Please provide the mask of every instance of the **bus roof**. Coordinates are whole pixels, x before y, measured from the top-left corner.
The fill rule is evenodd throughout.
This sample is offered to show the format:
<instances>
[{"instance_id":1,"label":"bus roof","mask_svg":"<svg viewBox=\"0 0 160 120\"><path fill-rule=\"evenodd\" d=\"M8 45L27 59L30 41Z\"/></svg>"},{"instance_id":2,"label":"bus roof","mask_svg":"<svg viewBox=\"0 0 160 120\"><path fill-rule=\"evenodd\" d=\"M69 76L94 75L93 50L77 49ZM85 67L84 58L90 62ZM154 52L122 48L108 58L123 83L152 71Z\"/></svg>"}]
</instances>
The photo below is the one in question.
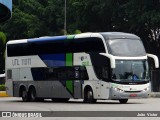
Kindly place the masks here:
<instances>
[{"instance_id":1,"label":"bus roof","mask_svg":"<svg viewBox=\"0 0 160 120\"><path fill-rule=\"evenodd\" d=\"M121 32L101 32L100 34L106 39L104 40L117 39L122 39L120 38L127 39L141 39L139 37L133 34Z\"/></svg>"},{"instance_id":2,"label":"bus roof","mask_svg":"<svg viewBox=\"0 0 160 120\"><path fill-rule=\"evenodd\" d=\"M66 40L67 38L67 36L56 36L54 37L42 37L34 39L28 39L28 43L32 43L36 42L36 43L40 42L41 43L48 42L56 40Z\"/></svg>"},{"instance_id":3,"label":"bus roof","mask_svg":"<svg viewBox=\"0 0 160 120\"><path fill-rule=\"evenodd\" d=\"M56 40L64 40L68 39L68 36L44 36L46 37L32 38L28 39L14 40L8 41L7 45L8 44L13 44L28 43L36 43L34 42L39 43L50 42ZM133 34L120 32L99 32L101 33L97 33L101 35L106 39L104 40L114 39L118 39L122 38L125 39L123 38L128 39L126 38L133 39L140 39L139 37ZM90 32L88 33L83 33L75 35L72 35L76 38L78 38L78 36L84 37L88 37L96 33L92 33Z\"/></svg>"}]
</instances>

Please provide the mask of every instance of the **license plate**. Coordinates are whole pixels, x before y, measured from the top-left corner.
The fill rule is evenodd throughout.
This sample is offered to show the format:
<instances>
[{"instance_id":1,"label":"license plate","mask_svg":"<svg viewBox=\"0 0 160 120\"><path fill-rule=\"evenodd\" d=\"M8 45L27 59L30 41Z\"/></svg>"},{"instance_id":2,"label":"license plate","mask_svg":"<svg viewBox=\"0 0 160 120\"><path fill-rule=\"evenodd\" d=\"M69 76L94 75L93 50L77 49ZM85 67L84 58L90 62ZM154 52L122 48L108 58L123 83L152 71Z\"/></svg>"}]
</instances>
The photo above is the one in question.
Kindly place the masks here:
<instances>
[{"instance_id":1,"label":"license plate","mask_svg":"<svg viewBox=\"0 0 160 120\"><path fill-rule=\"evenodd\" d=\"M130 97L136 97L138 95L136 94L130 94Z\"/></svg>"}]
</instances>

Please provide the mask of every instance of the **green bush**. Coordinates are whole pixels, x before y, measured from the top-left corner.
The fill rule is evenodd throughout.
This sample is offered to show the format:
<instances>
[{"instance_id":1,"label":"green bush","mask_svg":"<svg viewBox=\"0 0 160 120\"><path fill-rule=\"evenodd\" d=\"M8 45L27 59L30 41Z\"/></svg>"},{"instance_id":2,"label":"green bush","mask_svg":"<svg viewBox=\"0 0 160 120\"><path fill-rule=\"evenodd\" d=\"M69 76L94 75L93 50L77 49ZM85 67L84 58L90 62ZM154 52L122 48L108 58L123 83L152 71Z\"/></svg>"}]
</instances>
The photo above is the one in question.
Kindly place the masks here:
<instances>
[{"instance_id":1,"label":"green bush","mask_svg":"<svg viewBox=\"0 0 160 120\"><path fill-rule=\"evenodd\" d=\"M5 91L5 86L6 85L2 84L0 86L0 91Z\"/></svg>"}]
</instances>

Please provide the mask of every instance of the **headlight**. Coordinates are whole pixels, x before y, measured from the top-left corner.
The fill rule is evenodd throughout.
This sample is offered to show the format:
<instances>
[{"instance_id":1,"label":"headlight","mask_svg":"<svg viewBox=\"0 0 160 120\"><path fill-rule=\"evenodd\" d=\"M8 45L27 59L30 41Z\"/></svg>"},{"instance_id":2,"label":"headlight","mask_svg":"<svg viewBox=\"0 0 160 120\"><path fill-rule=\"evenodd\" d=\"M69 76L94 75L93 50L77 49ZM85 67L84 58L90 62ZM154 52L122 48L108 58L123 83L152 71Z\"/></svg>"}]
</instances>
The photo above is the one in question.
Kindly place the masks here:
<instances>
[{"instance_id":1,"label":"headlight","mask_svg":"<svg viewBox=\"0 0 160 120\"><path fill-rule=\"evenodd\" d=\"M113 88L117 91L119 92L123 92L125 91L119 88Z\"/></svg>"}]
</instances>

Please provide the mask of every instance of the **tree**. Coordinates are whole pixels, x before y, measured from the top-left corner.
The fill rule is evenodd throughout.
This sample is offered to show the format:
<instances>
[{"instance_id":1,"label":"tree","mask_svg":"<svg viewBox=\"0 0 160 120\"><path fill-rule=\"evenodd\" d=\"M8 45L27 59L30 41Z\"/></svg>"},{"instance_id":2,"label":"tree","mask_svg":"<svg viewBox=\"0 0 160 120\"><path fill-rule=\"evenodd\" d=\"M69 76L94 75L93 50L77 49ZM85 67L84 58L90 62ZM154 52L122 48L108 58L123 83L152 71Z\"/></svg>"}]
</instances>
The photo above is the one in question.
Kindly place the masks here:
<instances>
[{"instance_id":1,"label":"tree","mask_svg":"<svg viewBox=\"0 0 160 120\"><path fill-rule=\"evenodd\" d=\"M86 32L91 31L89 32L112 31L117 31L133 33L141 37L146 48L147 52L159 55L160 47L160 8L160 1L156 0L94 0L90 1L84 0L70 0L70 6L72 10L71 18L73 18L72 23L74 20L74 26L81 30L83 31L81 32ZM72 25L70 21L71 27ZM75 17L72 16L77 16Z\"/></svg>"},{"instance_id":2,"label":"tree","mask_svg":"<svg viewBox=\"0 0 160 120\"><path fill-rule=\"evenodd\" d=\"M0 32L0 74L3 74L4 72L4 66L5 64L4 59L5 55L4 57L5 50L6 36L3 32Z\"/></svg>"},{"instance_id":3,"label":"tree","mask_svg":"<svg viewBox=\"0 0 160 120\"><path fill-rule=\"evenodd\" d=\"M1 27L3 31L5 31L8 37L8 39L12 39L10 40L17 39L21 39L33 37L39 37L39 35L43 33L42 30L42 28L44 28L43 24L40 20L36 15L32 14L29 12L27 13L21 10L20 10L18 6L13 5L13 15L11 20L7 22ZM19 5L21 9L21 7L23 6ZM26 7L30 9L28 6ZM21 4L20 2L19 4Z\"/></svg>"},{"instance_id":4,"label":"tree","mask_svg":"<svg viewBox=\"0 0 160 120\"><path fill-rule=\"evenodd\" d=\"M117 30L133 33L141 37L146 48L147 52L155 54L159 56L160 55L158 51L160 50L160 40L159 42L160 36L160 8L159 10L160 5L160 1L156 0L150 1L152 0L128 0L130 1L123 2L120 6L118 11L120 11L120 13L117 12L118 16L118 17L113 20ZM121 24L118 24L119 23Z\"/></svg>"},{"instance_id":5,"label":"tree","mask_svg":"<svg viewBox=\"0 0 160 120\"><path fill-rule=\"evenodd\" d=\"M92 1L86 0L67 0L67 32L70 34L74 34L77 29L83 32L98 32L117 31L133 33L141 37L146 48L147 52L159 55L160 45L159 37L160 33L160 0L90 0ZM12 19L3 25L1 25L0 30L5 32L9 40L12 39L31 38L35 37L46 36L63 35L64 27L64 1L60 0L35 0L37 1L29 0L13 0L13 14Z\"/></svg>"}]
</instances>

